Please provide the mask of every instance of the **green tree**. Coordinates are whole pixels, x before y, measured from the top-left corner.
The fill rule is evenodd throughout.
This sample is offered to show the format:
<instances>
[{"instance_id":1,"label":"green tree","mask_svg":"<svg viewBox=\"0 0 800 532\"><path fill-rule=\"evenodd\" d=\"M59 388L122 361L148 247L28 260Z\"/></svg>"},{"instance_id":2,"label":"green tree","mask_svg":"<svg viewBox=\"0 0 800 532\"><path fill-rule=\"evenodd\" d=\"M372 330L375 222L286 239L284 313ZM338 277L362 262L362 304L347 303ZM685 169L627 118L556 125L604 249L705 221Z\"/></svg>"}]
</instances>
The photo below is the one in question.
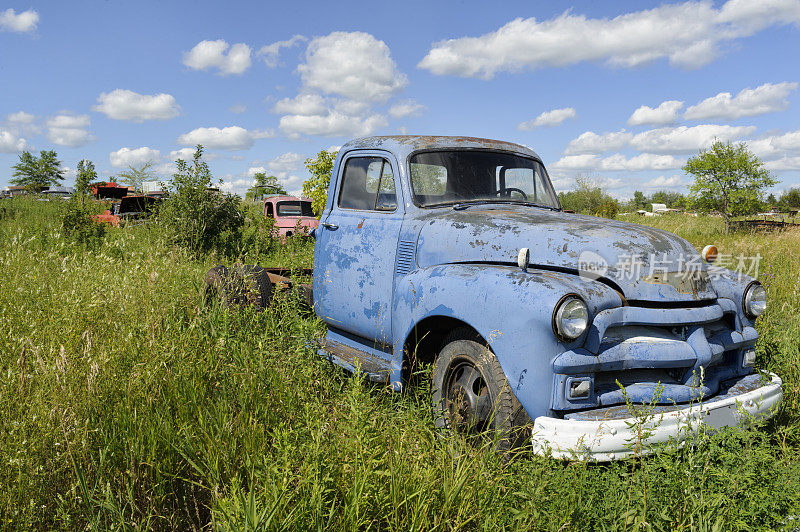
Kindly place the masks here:
<instances>
[{"instance_id":1,"label":"green tree","mask_svg":"<svg viewBox=\"0 0 800 532\"><path fill-rule=\"evenodd\" d=\"M80 197L82 201L90 191L90 184L96 181L98 176L93 163L94 162L84 159L78 162L75 186L76 196Z\"/></svg>"},{"instance_id":2,"label":"green tree","mask_svg":"<svg viewBox=\"0 0 800 532\"><path fill-rule=\"evenodd\" d=\"M635 210L645 209L647 205L647 199L644 193L640 191L635 191L633 199L633 206Z\"/></svg>"},{"instance_id":3,"label":"green tree","mask_svg":"<svg viewBox=\"0 0 800 532\"><path fill-rule=\"evenodd\" d=\"M759 158L749 151L745 143L732 144L728 142L716 141L710 148L689 159L683 168L686 173L694 176L695 180L690 189L691 204L697 209L704 212L713 211L719 212L728 224L732 216L746 215L759 211L761 197L765 189L777 183L763 166Z\"/></svg>"},{"instance_id":4,"label":"green tree","mask_svg":"<svg viewBox=\"0 0 800 532\"><path fill-rule=\"evenodd\" d=\"M136 191L141 191L142 185L145 181L149 181L155 179L155 174L152 169L153 163L149 161L138 166L133 165L129 165L127 170L119 173L118 177L121 182L126 184L131 187Z\"/></svg>"},{"instance_id":5,"label":"green tree","mask_svg":"<svg viewBox=\"0 0 800 532\"><path fill-rule=\"evenodd\" d=\"M559 193L559 201L564 209L580 213L611 218L615 217L619 210L619 202L604 191L597 183L587 176L578 176L572 191Z\"/></svg>"},{"instance_id":6,"label":"green tree","mask_svg":"<svg viewBox=\"0 0 800 532\"><path fill-rule=\"evenodd\" d=\"M800 188L792 188L787 191L783 193L778 201L778 204L781 210L795 210L800 209Z\"/></svg>"},{"instance_id":7,"label":"green tree","mask_svg":"<svg viewBox=\"0 0 800 532\"><path fill-rule=\"evenodd\" d=\"M51 186L57 186L63 179L64 170L61 167L61 162L58 160L56 152L52 150L41 150L39 158L27 151L19 155L19 162L12 167L14 169L13 178L10 182L15 185L22 186L33 192L39 192Z\"/></svg>"},{"instance_id":8,"label":"green tree","mask_svg":"<svg viewBox=\"0 0 800 532\"><path fill-rule=\"evenodd\" d=\"M272 175L267 176L265 172L259 172L254 175L255 183L246 193L245 199L252 200L263 193L288 194L284 187L280 184L278 178Z\"/></svg>"},{"instance_id":9,"label":"green tree","mask_svg":"<svg viewBox=\"0 0 800 532\"><path fill-rule=\"evenodd\" d=\"M305 162L305 166L311 174L311 178L303 182L302 190L303 196L312 200L312 207L316 215L319 217L325 205L327 198L327 194L335 159L338 152L333 152L325 150L321 150L314 159L308 158Z\"/></svg>"},{"instance_id":10,"label":"green tree","mask_svg":"<svg viewBox=\"0 0 800 532\"><path fill-rule=\"evenodd\" d=\"M662 190L654 193L651 197L649 203L659 203L664 204L669 208L684 208L686 205L686 197L679 193L672 191Z\"/></svg>"}]
</instances>

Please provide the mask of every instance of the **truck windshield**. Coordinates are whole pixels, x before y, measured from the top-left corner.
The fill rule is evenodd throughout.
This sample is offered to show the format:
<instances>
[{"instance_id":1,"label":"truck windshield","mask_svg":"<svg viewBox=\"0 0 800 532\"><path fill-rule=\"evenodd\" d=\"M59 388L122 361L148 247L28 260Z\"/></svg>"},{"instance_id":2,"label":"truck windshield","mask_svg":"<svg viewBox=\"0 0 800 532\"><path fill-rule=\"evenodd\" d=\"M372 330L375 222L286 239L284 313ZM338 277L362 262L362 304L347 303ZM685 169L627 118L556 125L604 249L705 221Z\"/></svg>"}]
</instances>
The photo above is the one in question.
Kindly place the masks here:
<instances>
[{"instance_id":1,"label":"truck windshield","mask_svg":"<svg viewBox=\"0 0 800 532\"><path fill-rule=\"evenodd\" d=\"M311 204L309 201L283 201L277 203L277 212L278 216L314 216Z\"/></svg>"},{"instance_id":2,"label":"truck windshield","mask_svg":"<svg viewBox=\"0 0 800 532\"><path fill-rule=\"evenodd\" d=\"M534 159L504 152L469 150L418 152L410 158L410 174L415 203L422 207L460 204L473 202L486 203L512 203L531 204L558 209L558 203L543 165Z\"/></svg>"}]
</instances>

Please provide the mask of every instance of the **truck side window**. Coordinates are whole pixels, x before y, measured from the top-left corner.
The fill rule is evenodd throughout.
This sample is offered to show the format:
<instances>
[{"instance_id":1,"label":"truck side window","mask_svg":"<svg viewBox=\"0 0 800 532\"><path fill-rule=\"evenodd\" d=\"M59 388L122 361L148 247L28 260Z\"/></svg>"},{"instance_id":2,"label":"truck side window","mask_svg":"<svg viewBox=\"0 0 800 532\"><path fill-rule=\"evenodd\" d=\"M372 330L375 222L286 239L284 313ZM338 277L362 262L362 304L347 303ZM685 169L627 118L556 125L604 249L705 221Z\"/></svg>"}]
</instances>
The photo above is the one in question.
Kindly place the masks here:
<instances>
[{"instance_id":1,"label":"truck side window","mask_svg":"<svg viewBox=\"0 0 800 532\"><path fill-rule=\"evenodd\" d=\"M274 217L273 206L274 205L270 202L269 201L266 205L266 216L270 217Z\"/></svg>"},{"instance_id":2,"label":"truck side window","mask_svg":"<svg viewBox=\"0 0 800 532\"><path fill-rule=\"evenodd\" d=\"M376 210L387 211L394 211L397 205L394 178L390 164L384 161L381 177L377 193Z\"/></svg>"},{"instance_id":3,"label":"truck side window","mask_svg":"<svg viewBox=\"0 0 800 532\"><path fill-rule=\"evenodd\" d=\"M341 190L338 203L340 207L350 209L367 210L394 211L397 205L393 172L388 161L379 157L354 157L347 160L342 177Z\"/></svg>"}]
</instances>

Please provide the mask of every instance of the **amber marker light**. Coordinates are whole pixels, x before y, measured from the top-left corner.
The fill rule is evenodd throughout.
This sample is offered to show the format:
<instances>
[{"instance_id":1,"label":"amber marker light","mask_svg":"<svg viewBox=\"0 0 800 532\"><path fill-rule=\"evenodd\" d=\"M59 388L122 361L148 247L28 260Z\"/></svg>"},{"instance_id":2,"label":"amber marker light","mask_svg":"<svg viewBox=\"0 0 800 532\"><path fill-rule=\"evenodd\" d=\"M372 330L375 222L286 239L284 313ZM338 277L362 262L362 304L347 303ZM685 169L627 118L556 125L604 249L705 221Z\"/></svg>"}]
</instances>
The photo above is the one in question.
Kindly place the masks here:
<instances>
[{"instance_id":1,"label":"amber marker light","mask_svg":"<svg viewBox=\"0 0 800 532\"><path fill-rule=\"evenodd\" d=\"M718 248L714 245L709 244L704 247L701 253L702 258L709 263L713 263L717 259L718 255Z\"/></svg>"}]
</instances>

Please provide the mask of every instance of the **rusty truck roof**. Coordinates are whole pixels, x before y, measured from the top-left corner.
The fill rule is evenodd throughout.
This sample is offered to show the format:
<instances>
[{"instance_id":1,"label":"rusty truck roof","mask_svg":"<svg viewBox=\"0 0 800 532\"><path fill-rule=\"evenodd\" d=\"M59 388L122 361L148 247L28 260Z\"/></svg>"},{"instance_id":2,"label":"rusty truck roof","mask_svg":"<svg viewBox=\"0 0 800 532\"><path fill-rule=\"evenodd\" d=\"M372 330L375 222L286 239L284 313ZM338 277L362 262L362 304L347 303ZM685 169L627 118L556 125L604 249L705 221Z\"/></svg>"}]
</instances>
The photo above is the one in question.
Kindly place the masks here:
<instances>
[{"instance_id":1,"label":"rusty truck roof","mask_svg":"<svg viewBox=\"0 0 800 532\"><path fill-rule=\"evenodd\" d=\"M394 135L390 136L375 136L356 139L349 142L341 147L340 154L355 149L382 149L391 151L404 159L409 154L418 150L429 150L453 148L458 149L487 149L508 151L534 157L539 159L538 155L531 149L522 145L509 142L474 137L460 136L403 135Z\"/></svg>"}]
</instances>

